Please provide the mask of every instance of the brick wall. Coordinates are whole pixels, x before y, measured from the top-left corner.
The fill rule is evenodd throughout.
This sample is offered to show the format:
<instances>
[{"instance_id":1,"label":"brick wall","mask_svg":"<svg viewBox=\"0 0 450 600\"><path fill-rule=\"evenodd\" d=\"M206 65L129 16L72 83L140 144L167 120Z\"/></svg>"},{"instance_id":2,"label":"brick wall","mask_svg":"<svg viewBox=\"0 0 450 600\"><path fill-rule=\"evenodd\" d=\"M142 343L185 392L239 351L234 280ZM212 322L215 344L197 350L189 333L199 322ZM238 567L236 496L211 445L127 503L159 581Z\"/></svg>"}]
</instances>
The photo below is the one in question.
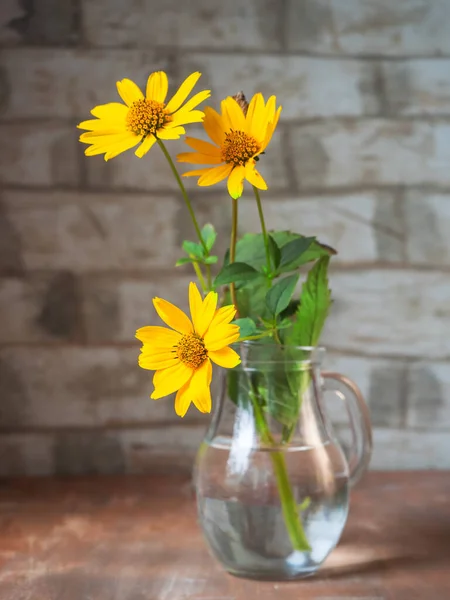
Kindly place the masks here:
<instances>
[{"instance_id":1,"label":"brick wall","mask_svg":"<svg viewBox=\"0 0 450 600\"><path fill-rule=\"evenodd\" d=\"M105 164L100 157L85 159L74 127L95 104L115 100L115 80L127 76L143 85L149 72L164 68L175 83L197 69L218 98L238 91L276 93L284 107L282 121L263 170L271 189L265 196L268 223L274 228L292 228L318 237L339 249L332 277L335 305L323 340L329 349L328 366L342 371L358 381L370 405L375 427L374 468L450 467L450 38L450 3L446 0L232 0L64 0L3 1L1 5L0 138L2 192L0 200L0 474L141 471L153 468L187 468L207 422L194 411L182 422L175 417L171 401L149 401L150 375L136 367L137 346L132 337L137 326L156 322L150 302L155 293L183 303L190 272L172 269L182 237L192 235L187 215L162 157L155 148L142 162L129 153ZM201 220L212 219L224 233L229 227L229 201L218 188L198 190L190 183ZM259 230L251 197L242 199L241 230Z\"/></svg>"}]
</instances>

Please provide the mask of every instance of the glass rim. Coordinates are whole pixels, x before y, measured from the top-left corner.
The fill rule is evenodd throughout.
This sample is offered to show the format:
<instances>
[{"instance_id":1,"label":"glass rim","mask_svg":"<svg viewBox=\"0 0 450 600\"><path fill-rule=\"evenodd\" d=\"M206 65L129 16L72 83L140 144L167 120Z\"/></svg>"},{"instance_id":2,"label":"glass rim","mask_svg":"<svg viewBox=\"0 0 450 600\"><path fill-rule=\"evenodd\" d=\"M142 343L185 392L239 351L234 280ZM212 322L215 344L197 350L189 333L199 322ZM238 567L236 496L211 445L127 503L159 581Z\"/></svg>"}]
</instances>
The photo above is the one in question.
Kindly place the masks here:
<instances>
[{"instance_id":1,"label":"glass rim","mask_svg":"<svg viewBox=\"0 0 450 600\"><path fill-rule=\"evenodd\" d=\"M243 356L239 353L241 361L237 368L249 370L248 365L263 365L278 364L282 363L296 365L313 365L320 364L326 351L325 346L301 346L285 344L277 344L272 346L273 351L276 352L288 350L300 353L307 353L309 356L296 359L295 357L285 357L278 355L265 357L251 356L247 357ZM242 347L249 349L252 348L264 347L259 340L245 340L241 342L235 342L230 346L238 351Z\"/></svg>"}]
</instances>

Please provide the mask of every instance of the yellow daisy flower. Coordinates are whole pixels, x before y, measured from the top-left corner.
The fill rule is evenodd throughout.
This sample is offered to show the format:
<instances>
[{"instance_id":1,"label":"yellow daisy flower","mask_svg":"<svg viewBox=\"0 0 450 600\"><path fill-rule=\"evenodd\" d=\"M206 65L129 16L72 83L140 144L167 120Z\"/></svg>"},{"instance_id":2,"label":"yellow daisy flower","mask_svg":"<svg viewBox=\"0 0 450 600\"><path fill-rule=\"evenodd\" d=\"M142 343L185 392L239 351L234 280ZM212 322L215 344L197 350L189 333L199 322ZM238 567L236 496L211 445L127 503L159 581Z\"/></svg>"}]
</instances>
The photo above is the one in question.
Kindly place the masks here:
<instances>
[{"instance_id":1,"label":"yellow daisy flower","mask_svg":"<svg viewBox=\"0 0 450 600\"><path fill-rule=\"evenodd\" d=\"M89 131L80 135L80 141L91 145L84 151L87 156L103 154L106 161L140 144L135 153L140 159L148 152L155 142L157 137L162 140L177 139L185 133L184 124L200 122L205 118L203 111L193 109L210 96L209 89L199 92L183 105L186 99L202 74L198 72L192 73L183 83L169 102L165 103L168 90L168 79L166 73L159 71L151 74L148 78L145 97L138 86L128 78L117 82L117 90L125 104L114 102L95 107L90 113L98 118L81 122L77 127Z\"/></svg>"},{"instance_id":2,"label":"yellow daisy flower","mask_svg":"<svg viewBox=\"0 0 450 600\"><path fill-rule=\"evenodd\" d=\"M239 339L239 326L230 324L237 312L233 304L217 309L217 292L209 292L203 301L196 284L191 282L189 288L189 298L191 319L181 310L169 302L160 298L153 298L154 307L161 319L172 329L156 326L149 326L138 329L136 336L143 344L139 358L139 364L142 368L156 371L153 378L154 390L150 398L158 399L177 391L175 402L176 413L183 418L192 401L201 413L211 412L211 401L210 386L212 375L211 361L222 367L232 368L240 363L239 355L228 346Z\"/></svg>"},{"instance_id":3,"label":"yellow daisy flower","mask_svg":"<svg viewBox=\"0 0 450 600\"><path fill-rule=\"evenodd\" d=\"M276 109L276 96L271 96L266 104L262 95L258 92L252 99L245 111L246 105L229 96L221 104L221 115L208 106L205 110L204 129L215 145L196 138L186 137L185 141L195 152L180 153L177 157L177 161L198 164L208 164L213 166L184 173L184 176L199 176L198 186L214 185L228 177L228 190L231 197L237 199L242 195L244 179L256 187L263 190L267 189L267 184L255 167L259 155L264 152L270 141L278 122L281 108Z\"/></svg>"}]
</instances>

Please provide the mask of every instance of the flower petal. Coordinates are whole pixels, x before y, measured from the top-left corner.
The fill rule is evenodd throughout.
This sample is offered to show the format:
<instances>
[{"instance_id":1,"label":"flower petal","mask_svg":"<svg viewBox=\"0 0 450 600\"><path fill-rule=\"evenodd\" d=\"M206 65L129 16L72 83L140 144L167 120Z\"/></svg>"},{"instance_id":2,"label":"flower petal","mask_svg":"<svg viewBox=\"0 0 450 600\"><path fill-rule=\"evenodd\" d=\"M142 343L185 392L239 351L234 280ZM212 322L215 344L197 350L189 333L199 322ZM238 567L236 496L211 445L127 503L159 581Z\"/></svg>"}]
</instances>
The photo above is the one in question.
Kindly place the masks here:
<instances>
[{"instance_id":1,"label":"flower petal","mask_svg":"<svg viewBox=\"0 0 450 600\"><path fill-rule=\"evenodd\" d=\"M225 138L225 134L224 125L221 117L214 109L210 107L205 107L204 112L205 116L203 122L203 126L210 139L219 146L222 146Z\"/></svg>"},{"instance_id":2,"label":"flower petal","mask_svg":"<svg viewBox=\"0 0 450 600\"><path fill-rule=\"evenodd\" d=\"M203 169L198 169L190 171L187 172L182 175L183 177L198 176L204 175L212 170L211 168L201 168Z\"/></svg>"},{"instance_id":3,"label":"flower petal","mask_svg":"<svg viewBox=\"0 0 450 600\"><path fill-rule=\"evenodd\" d=\"M94 132L98 132L102 131L104 132L119 133L125 131L125 121L122 123L118 123L114 121L110 120L102 119L91 119L82 122L77 125L77 128Z\"/></svg>"},{"instance_id":4,"label":"flower petal","mask_svg":"<svg viewBox=\"0 0 450 600\"><path fill-rule=\"evenodd\" d=\"M113 103L108 103L94 107L91 111L92 115L100 119L110 121L116 121L121 120L125 121L126 116L128 112L128 108L124 104L116 102L111 102Z\"/></svg>"},{"instance_id":5,"label":"flower petal","mask_svg":"<svg viewBox=\"0 0 450 600\"><path fill-rule=\"evenodd\" d=\"M159 370L168 368L174 366L180 361L176 353L172 351L172 352L149 353L148 354L143 350L138 359L138 363L141 368L151 370Z\"/></svg>"},{"instance_id":6,"label":"flower petal","mask_svg":"<svg viewBox=\"0 0 450 600\"><path fill-rule=\"evenodd\" d=\"M182 127L176 127L172 128L164 128L158 131L158 137L163 140L179 139L181 136L185 134L185 129Z\"/></svg>"},{"instance_id":7,"label":"flower petal","mask_svg":"<svg viewBox=\"0 0 450 600\"><path fill-rule=\"evenodd\" d=\"M233 199L238 199L242 195L243 189L243 183L245 175L245 167L240 165L233 168L229 176L227 185L228 191L230 195Z\"/></svg>"},{"instance_id":8,"label":"flower petal","mask_svg":"<svg viewBox=\"0 0 450 600\"><path fill-rule=\"evenodd\" d=\"M200 412L207 413L211 411L211 401L210 386L212 375L212 366L210 361L206 360L194 373L192 377L189 381L177 394L175 402L175 408L177 415L184 417L192 401Z\"/></svg>"},{"instance_id":9,"label":"flower petal","mask_svg":"<svg viewBox=\"0 0 450 600\"><path fill-rule=\"evenodd\" d=\"M144 98L143 94L137 85L132 81L128 79L124 79L117 82L117 89L119 94L124 102L130 107L135 102Z\"/></svg>"},{"instance_id":10,"label":"flower petal","mask_svg":"<svg viewBox=\"0 0 450 600\"><path fill-rule=\"evenodd\" d=\"M170 113L172 113L179 109L179 108L186 99L191 92L201 75L201 72L194 72L186 78L184 82L181 85L178 90L166 106L166 110Z\"/></svg>"},{"instance_id":11,"label":"flower petal","mask_svg":"<svg viewBox=\"0 0 450 600\"><path fill-rule=\"evenodd\" d=\"M217 310L215 315L211 323L210 328L220 326L218 325L227 324L231 322L235 316L237 311L234 305L227 305Z\"/></svg>"},{"instance_id":12,"label":"flower petal","mask_svg":"<svg viewBox=\"0 0 450 600\"><path fill-rule=\"evenodd\" d=\"M178 390L189 381L194 371L179 360L175 365L168 368L156 371L153 377L153 384L155 388L150 397L153 399L158 399L168 395Z\"/></svg>"},{"instance_id":13,"label":"flower petal","mask_svg":"<svg viewBox=\"0 0 450 600\"><path fill-rule=\"evenodd\" d=\"M147 80L146 93L146 98L152 100L162 103L164 103L167 95L168 89L168 79L166 73L162 71L158 71L151 74Z\"/></svg>"},{"instance_id":14,"label":"flower petal","mask_svg":"<svg viewBox=\"0 0 450 600\"><path fill-rule=\"evenodd\" d=\"M267 127L266 110L264 99L261 93L257 93L253 97L249 105L246 118L246 125L247 133L255 138L257 141L262 142L265 136Z\"/></svg>"},{"instance_id":15,"label":"flower petal","mask_svg":"<svg viewBox=\"0 0 450 600\"><path fill-rule=\"evenodd\" d=\"M180 109L177 114L189 112L195 108L202 102L211 96L211 90L204 90L197 93L183 105Z\"/></svg>"},{"instance_id":16,"label":"flower petal","mask_svg":"<svg viewBox=\"0 0 450 600\"><path fill-rule=\"evenodd\" d=\"M136 144L139 140L139 136L137 136L133 133L124 131L117 133L111 133L107 131L104 132L100 131L86 131L80 135L79 140L80 142L99 145L105 146L109 145L113 145L119 142L130 139L136 139Z\"/></svg>"},{"instance_id":17,"label":"flower petal","mask_svg":"<svg viewBox=\"0 0 450 600\"><path fill-rule=\"evenodd\" d=\"M154 135L150 134L149 134L144 140L137 150L136 149L135 155L140 158L141 158L149 151L156 141L156 137Z\"/></svg>"},{"instance_id":18,"label":"flower petal","mask_svg":"<svg viewBox=\"0 0 450 600\"><path fill-rule=\"evenodd\" d=\"M219 350L228 345L233 343L239 339L240 329L238 325L222 325L215 327L210 327L204 336L205 347L208 351L214 351Z\"/></svg>"},{"instance_id":19,"label":"flower petal","mask_svg":"<svg viewBox=\"0 0 450 600\"><path fill-rule=\"evenodd\" d=\"M176 158L178 162L183 162L195 164L219 164L223 162L221 156L214 156L197 153L189 152L178 154Z\"/></svg>"},{"instance_id":20,"label":"flower petal","mask_svg":"<svg viewBox=\"0 0 450 600\"><path fill-rule=\"evenodd\" d=\"M165 347L169 348L177 344L181 338L181 334L174 330L159 326L146 326L138 329L135 336L136 338L144 343L154 344L160 347Z\"/></svg>"},{"instance_id":21,"label":"flower petal","mask_svg":"<svg viewBox=\"0 0 450 600\"><path fill-rule=\"evenodd\" d=\"M215 146L210 143L203 140L187 136L184 141L188 145L199 153L211 156L221 156L221 149Z\"/></svg>"},{"instance_id":22,"label":"flower petal","mask_svg":"<svg viewBox=\"0 0 450 600\"><path fill-rule=\"evenodd\" d=\"M233 368L239 364L240 364L241 360L238 354L232 349L228 347L223 348L215 351L209 351L208 355L212 361L216 363L219 366L226 368Z\"/></svg>"},{"instance_id":23,"label":"flower petal","mask_svg":"<svg viewBox=\"0 0 450 600\"><path fill-rule=\"evenodd\" d=\"M196 330L196 321L197 315L201 313L202 306L203 304L203 300L201 295L198 289L196 284L194 282L190 282L189 287L189 302L191 318L192 322L194 326L194 330Z\"/></svg>"},{"instance_id":24,"label":"flower petal","mask_svg":"<svg viewBox=\"0 0 450 600\"><path fill-rule=\"evenodd\" d=\"M211 291L207 295L200 306L196 305L194 308L194 314L191 313L195 331L199 336L203 337L211 323L216 311L218 296L216 292Z\"/></svg>"},{"instance_id":25,"label":"flower petal","mask_svg":"<svg viewBox=\"0 0 450 600\"><path fill-rule=\"evenodd\" d=\"M228 97L221 102L222 117L224 122L225 130L231 129L244 131L246 126L245 116L241 108L234 98Z\"/></svg>"},{"instance_id":26,"label":"flower petal","mask_svg":"<svg viewBox=\"0 0 450 600\"><path fill-rule=\"evenodd\" d=\"M188 394L189 389L189 385L185 384L182 388L179 389L176 395L175 402L175 411L177 415L183 418L187 412L190 406L191 402L191 397L189 393Z\"/></svg>"},{"instance_id":27,"label":"flower petal","mask_svg":"<svg viewBox=\"0 0 450 600\"><path fill-rule=\"evenodd\" d=\"M202 122L204 119L204 112L200 110L192 110L189 112L178 112L173 115L173 119L172 123L176 125L182 125L192 123Z\"/></svg>"},{"instance_id":28,"label":"flower petal","mask_svg":"<svg viewBox=\"0 0 450 600\"><path fill-rule=\"evenodd\" d=\"M264 151L267 146L270 142L274 131L277 126L282 109L281 105L277 110L273 119L269 124L267 128L266 135L264 141L262 145L261 151Z\"/></svg>"},{"instance_id":29,"label":"flower petal","mask_svg":"<svg viewBox=\"0 0 450 600\"><path fill-rule=\"evenodd\" d=\"M185 313L173 304L163 299L155 297L153 300L154 307L160 317L169 327L183 334L193 333L193 327L191 322Z\"/></svg>"},{"instance_id":30,"label":"flower petal","mask_svg":"<svg viewBox=\"0 0 450 600\"><path fill-rule=\"evenodd\" d=\"M104 160L107 161L128 150L134 147L140 141L135 138L129 138L129 140L125 140L110 148L108 150L104 157Z\"/></svg>"},{"instance_id":31,"label":"flower petal","mask_svg":"<svg viewBox=\"0 0 450 600\"><path fill-rule=\"evenodd\" d=\"M255 167L255 163L249 160L245 166L245 179L252 185L261 190L267 190L268 188L266 182Z\"/></svg>"},{"instance_id":32,"label":"flower petal","mask_svg":"<svg viewBox=\"0 0 450 600\"><path fill-rule=\"evenodd\" d=\"M206 186L213 185L223 180L228 177L231 172L233 168L233 164L226 164L207 169L201 176L197 183L200 186Z\"/></svg>"}]
</instances>

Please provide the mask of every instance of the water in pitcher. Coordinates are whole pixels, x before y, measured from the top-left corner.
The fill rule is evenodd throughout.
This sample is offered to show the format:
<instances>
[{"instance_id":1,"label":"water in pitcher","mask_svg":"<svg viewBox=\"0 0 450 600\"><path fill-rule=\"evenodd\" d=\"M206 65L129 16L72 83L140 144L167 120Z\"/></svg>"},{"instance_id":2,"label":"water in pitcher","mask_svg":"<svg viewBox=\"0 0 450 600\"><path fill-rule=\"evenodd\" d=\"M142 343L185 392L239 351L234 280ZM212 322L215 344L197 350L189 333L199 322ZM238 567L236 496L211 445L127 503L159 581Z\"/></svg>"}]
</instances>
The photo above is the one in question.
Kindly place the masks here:
<instances>
[{"instance_id":1,"label":"water in pitcher","mask_svg":"<svg viewBox=\"0 0 450 600\"><path fill-rule=\"evenodd\" d=\"M197 494L200 522L205 536L213 552L232 574L261 579L297 578L315 572L338 542L347 519L348 507L348 472L340 450L330 441L316 447L296 446L283 451L295 498L305 534L311 549L307 551L294 550L285 525L272 466L271 455L273 449L254 449L246 455L240 452L233 456L233 445L228 437L216 437L200 451L197 472Z\"/></svg>"}]
</instances>

